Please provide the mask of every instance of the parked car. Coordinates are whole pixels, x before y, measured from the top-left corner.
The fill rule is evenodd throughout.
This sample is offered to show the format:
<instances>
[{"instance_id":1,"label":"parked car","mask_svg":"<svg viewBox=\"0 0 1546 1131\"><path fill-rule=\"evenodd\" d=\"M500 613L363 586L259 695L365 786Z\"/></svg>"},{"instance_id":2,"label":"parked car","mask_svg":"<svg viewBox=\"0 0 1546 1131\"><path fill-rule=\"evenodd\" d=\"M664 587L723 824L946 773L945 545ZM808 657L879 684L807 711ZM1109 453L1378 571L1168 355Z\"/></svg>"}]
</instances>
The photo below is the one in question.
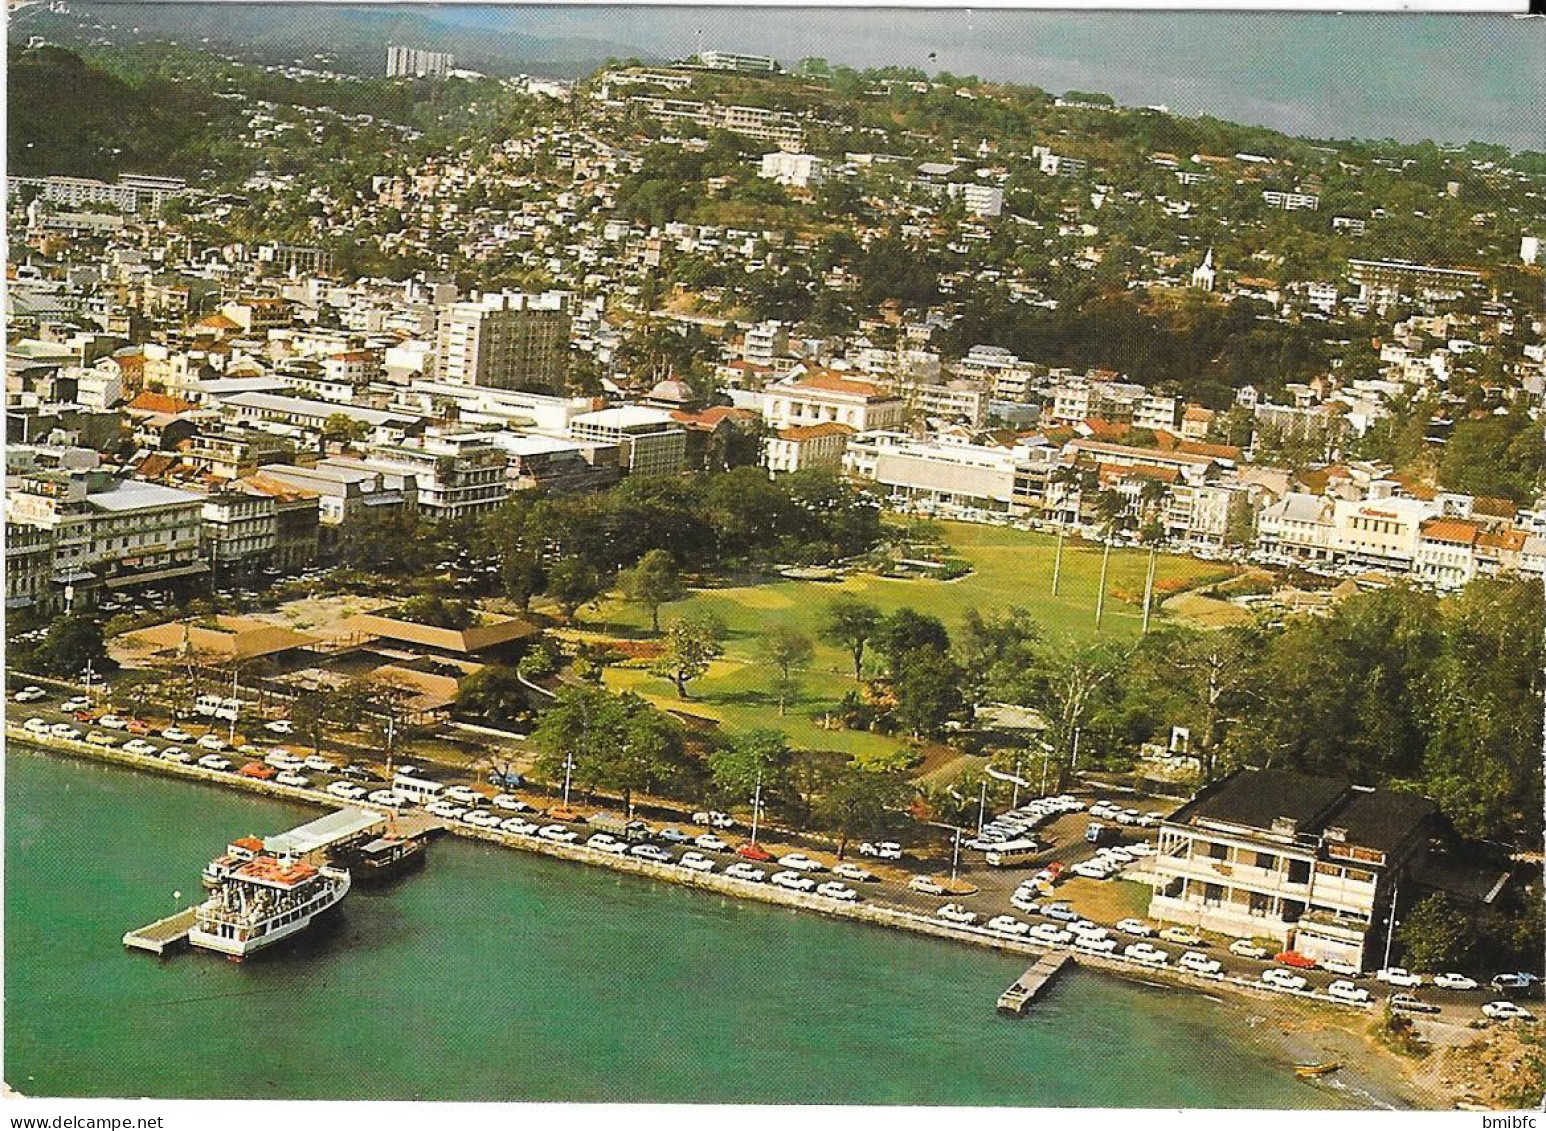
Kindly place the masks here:
<instances>
[{"instance_id":1,"label":"parked car","mask_svg":"<svg viewBox=\"0 0 1546 1131\"><path fill-rule=\"evenodd\" d=\"M357 785L344 781L337 781L328 785L325 790L328 794L347 800L357 800L366 796L367 791Z\"/></svg>"},{"instance_id":2,"label":"parked car","mask_svg":"<svg viewBox=\"0 0 1546 1131\"><path fill-rule=\"evenodd\" d=\"M707 825L714 828L725 829L733 827L735 822L728 814L718 811L696 811L691 816L692 823L700 825Z\"/></svg>"},{"instance_id":3,"label":"parked car","mask_svg":"<svg viewBox=\"0 0 1546 1131\"><path fill-rule=\"evenodd\" d=\"M946 893L944 887L928 876L915 876L908 884L909 889L915 892L932 895L941 895Z\"/></svg>"},{"instance_id":4,"label":"parked car","mask_svg":"<svg viewBox=\"0 0 1546 1131\"><path fill-rule=\"evenodd\" d=\"M558 843L573 843L578 839L575 833L562 825L552 824L539 829L538 836L543 839Z\"/></svg>"},{"instance_id":5,"label":"parked car","mask_svg":"<svg viewBox=\"0 0 1546 1131\"><path fill-rule=\"evenodd\" d=\"M1305 990L1308 986L1307 980L1302 976L1280 967L1273 967L1262 971L1259 981L1272 988L1286 990L1295 992Z\"/></svg>"},{"instance_id":6,"label":"parked car","mask_svg":"<svg viewBox=\"0 0 1546 1131\"><path fill-rule=\"evenodd\" d=\"M843 902L858 902L858 894L854 889L836 880L819 884L816 888L816 894Z\"/></svg>"},{"instance_id":7,"label":"parked car","mask_svg":"<svg viewBox=\"0 0 1546 1131\"><path fill-rule=\"evenodd\" d=\"M1230 943L1228 949L1231 954L1250 959L1260 960L1268 958L1271 952L1266 948L1249 939L1238 939Z\"/></svg>"},{"instance_id":8,"label":"parked car","mask_svg":"<svg viewBox=\"0 0 1546 1131\"><path fill-rule=\"evenodd\" d=\"M936 909L935 916L956 925L971 925L977 921L977 915L956 903L950 903Z\"/></svg>"},{"instance_id":9,"label":"parked car","mask_svg":"<svg viewBox=\"0 0 1546 1131\"><path fill-rule=\"evenodd\" d=\"M1423 1001L1411 994L1398 993L1392 995L1388 1000L1388 1005L1393 1012L1428 1014L1436 1014L1442 1012L1437 1004Z\"/></svg>"},{"instance_id":10,"label":"parked car","mask_svg":"<svg viewBox=\"0 0 1546 1131\"><path fill-rule=\"evenodd\" d=\"M1489 983L1493 989L1504 992L1523 991L1528 991L1540 982L1540 978L1533 973L1527 972L1497 973Z\"/></svg>"},{"instance_id":11,"label":"parked car","mask_svg":"<svg viewBox=\"0 0 1546 1131\"><path fill-rule=\"evenodd\" d=\"M127 752L142 756L151 756L156 754L158 748L141 738L133 738L126 742L122 748Z\"/></svg>"},{"instance_id":12,"label":"parked car","mask_svg":"<svg viewBox=\"0 0 1546 1131\"><path fill-rule=\"evenodd\" d=\"M676 861L679 866L689 870L701 873L708 873L714 871L715 863L697 851L687 851Z\"/></svg>"},{"instance_id":13,"label":"parked car","mask_svg":"<svg viewBox=\"0 0 1546 1131\"><path fill-rule=\"evenodd\" d=\"M893 842L864 842L859 845L858 851L862 856L891 860L901 860L903 855L900 844Z\"/></svg>"},{"instance_id":14,"label":"parked car","mask_svg":"<svg viewBox=\"0 0 1546 1131\"><path fill-rule=\"evenodd\" d=\"M189 743L195 741L195 736L183 729L174 725L161 730L161 737L167 740L178 743Z\"/></svg>"},{"instance_id":15,"label":"parked car","mask_svg":"<svg viewBox=\"0 0 1546 1131\"><path fill-rule=\"evenodd\" d=\"M337 773L338 767L335 763L328 759L315 754L305 757L302 761L303 766L316 772L332 774Z\"/></svg>"},{"instance_id":16,"label":"parked car","mask_svg":"<svg viewBox=\"0 0 1546 1131\"><path fill-rule=\"evenodd\" d=\"M87 735L85 741L89 744L104 747L111 747L117 745L117 739L113 736L105 732L95 731Z\"/></svg>"},{"instance_id":17,"label":"parked car","mask_svg":"<svg viewBox=\"0 0 1546 1131\"><path fill-rule=\"evenodd\" d=\"M760 883L766 880L766 872L742 861L735 861L725 867L723 874L743 881Z\"/></svg>"},{"instance_id":18,"label":"parked car","mask_svg":"<svg viewBox=\"0 0 1546 1131\"><path fill-rule=\"evenodd\" d=\"M737 855L749 860L761 863L768 863L774 860L774 855L754 842L750 842L739 847L735 850Z\"/></svg>"},{"instance_id":19,"label":"parked car","mask_svg":"<svg viewBox=\"0 0 1546 1131\"><path fill-rule=\"evenodd\" d=\"M207 733L196 740L195 745L203 749L215 752L220 752L228 749L228 743L217 735L213 733Z\"/></svg>"},{"instance_id":20,"label":"parked car","mask_svg":"<svg viewBox=\"0 0 1546 1131\"><path fill-rule=\"evenodd\" d=\"M1087 935L1077 937L1074 942L1075 949L1097 954L1114 954L1118 945L1117 940L1107 937L1099 937Z\"/></svg>"},{"instance_id":21,"label":"parked car","mask_svg":"<svg viewBox=\"0 0 1546 1131\"><path fill-rule=\"evenodd\" d=\"M512 817L504 820L500 823L500 827L503 831L515 835L524 835L529 836L537 833L538 827L533 823L521 817Z\"/></svg>"},{"instance_id":22,"label":"parked car","mask_svg":"<svg viewBox=\"0 0 1546 1131\"><path fill-rule=\"evenodd\" d=\"M48 729L48 733L54 738L77 741L82 737L82 732L77 728L67 723L61 722L51 725Z\"/></svg>"},{"instance_id":23,"label":"parked car","mask_svg":"<svg viewBox=\"0 0 1546 1131\"><path fill-rule=\"evenodd\" d=\"M1493 1020L1508 1021L1514 1020L1527 1021L1534 1021L1534 1015L1524 1008L1509 1000L1499 1000L1483 1005L1482 1009L1483 1015Z\"/></svg>"},{"instance_id":24,"label":"parked car","mask_svg":"<svg viewBox=\"0 0 1546 1131\"><path fill-rule=\"evenodd\" d=\"M986 925L991 930L1015 936L1025 936L1031 929L1030 925L1008 914L997 916L989 920Z\"/></svg>"},{"instance_id":25,"label":"parked car","mask_svg":"<svg viewBox=\"0 0 1546 1131\"><path fill-rule=\"evenodd\" d=\"M1326 971L1344 978L1355 979L1361 976L1362 970L1355 964L1341 959L1331 958L1322 958L1319 966Z\"/></svg>"},{"instance_id":26,"label":"parked car","mask_svg":"<svg viewBox=\"0 0 1546 1131\"><path fill-rule=\"evenodd\" d=\"M730 851L730 845L720 837L712 833L705 833L692 838L692 843L698 848L709 851L726 852Z\"/></svg>"},{"instance_id":27,"label":"parked car","mask_svg":"<svg viewBox=\"0 0 1546 1131\"><path fill-rule=\"evenodd\" d=\"M1375 977L1378 981L1405 988L1415 988L1424 985L1422 976L1400 967L1387 967L1376 972Z\"/></svg>"},{"instance_id":28,"label":"parked car","mask_svg":"<svg viewBox=\"0 0 1546 1131\"><path fill-rule=\"evenodd\" d=\"M198 759L197 765L208 770L222 772L229 771L232 765L229 760L217 754L206 754ZM166 752L162 752L164 757Z\"/></svg>"},{"instance_id":29,"label":"parked car","mask_svg":"<svg viewBox=\"0 0 1546 1131\"><path fill-rule=\"evenodd\" d=\"M1193 929L1181 926L1173 926L1162 929L1158 934L1161 939L1189 947L1206 946L1205 940Z\"/></svg>"},{"instance_id":30,"label":"parked car","mask_svg":"<svg viewBox=\"0 0 1546 1131\"><path fill-rule=\"evenodd\" d=\"M635 857L658 863L667 864L672 863L673 859L669 853L657 845L646 843L633 846L628 853Z\"/></svg>"},{"instance_id":31,"label":"parked car","mask_svg":"<svg viewBox=\"0 0 1546 1131\"><path fill-rule=\"evenodd\" d=\"M1030 930L1028 937L1034 941L1047 945L1068 945L1074 941L1074 935L1069 931L1049 923L1041 923L1033 926Z\"/></svg>"},{"instance_id":32,"label":"parked car","mask_svg":"<svg viewBox=\"0 0 1546 1131\"><path fill-rule=\"evenodd\" d=\"M391 790L383 789L370 792L366 798L370 803L384 806L394 809L400 809L407 806L409 802L407 798Z\"/></svg>"},{"instance_id":33,"label":"parked car","mask_svg":"<svg viewBox=\"0 0 1546 1131\"><path fill-rule=\"evenodd\" d=\"M1463 991L1469 991L1479 989L1479 984L1473 979L1454 972L1436 974L1433 979L1433 984L1439 988Z\"/></svg>"},{"instance_id":34,"label":"parked car","mask_svg":"<svg viewBox=\"0 0 1546 1131\"><path fill-rule=\"evenodd\" d=\"M1203 976L1221 975L1222 967L1220 962L1205 955L1198 951L1193 950L1185 952L1177 962L1177 966L1192 973Z\"/></svg>"},{"instance_id":35,"label":"parked car","mask_svg":"<svg viewBox=\"0 0 1546 1131\"><path fill-rule=\"evenodd\" d=\"M293 725L289 720L283 719L279 719L265 723L264 728L271 733L280 734L289 734L293 732Z\"/></svg>"},{"instance_id":36,"label":"parked car","mask_svg":"<svg viewBox=\"0 0 1546 1131\"><path fill-rule=\"evenodd\" d=\"M1326 989L1326 995L1334 1000L1350 1004L1362 1005L1372 1003L1372 998L1368 990L1358 986L1350 980L1343 979L1332 982Z\"/></svg>"},{"instance_id":37,"label":"parked car","mask_svg":"<svg viewBox=\"0 0 1546 1131\"><path fill-rule=\"evenodd\" d=\"M803 853L790 853L778 858L779 867L804 872L808 872L825 870L823 865Z\"/></svg>"},{"instance_id":38,"label":"parked car","mask_svg":"<svg viewBox=\"0 0 1546 1131\"><path fill-rule=\"evenodd\" d=\"M1281 952L1274 957L1274 961L1296 969L1313 970L1318 966L1317 960L1291 950Z\"/></svg>"},{"instance_id":39,"label":"parked car","mask_svg":"<svg viewBox=\"0 0 1546 1131\"><path fill-rule=\"evenodd\" d=\"M107 714L102 716L98 721L99 725L106 728L116 730L126 730L129 721L123 717L111 714Z\"/></svg>"},{"instance_id":40,"label":"parked car","mask_svg":"<svg viewBox=\"0 0 1546 1131\"><path fill-rule=\"evenodd\" d=\"M839 862L833 865L832 871L835 875L854 882L869 882L875 879L874 875L861 867L848 862Z\"/></svg>"},{"instance_id":41,"label":"parked car","mask_svg":"<svg viewBox=\"0 0 1546 1131\"><path fill-rule=\"evenodd\" d=\"M689 843L692 839L689 835L674 827L668 827L660 830L654 834L660 839L671 844L682 844Z\"/></svg>"},{"instance_id":42,"label":"parked car","mask_svg":"<svg viewBox=\"0 0 1546 1131\"><path fill-rule=\"evenodd\" d=\"M1057 902L1043 907L1042 914L1054 920L1066 923L1073 922L1079 918L1078 914L1065 902Z\"/></svg>"},{"instance_id":43,"label":"parked car","mask_svg":"<svg viewBox=\"0 0 1546 1131\"><path fill-rule=\"evenodd\" d=\"M51 724L45 719L41 717L34 717L26 720L23 724L23 729L28 732L40 735L45 735L49 733L51 729Z\"/></svg>"},{"instance_id":44,"label":"parked car","mask_svg":"<svg viewBox=\"0 0 1546 1131\"><path fill-rule=\"evenodd\" d=\"M1011 897L1010 902L1011 906L1028 914L1035 914L1040 912L1041 908L1040 902L1034 898L1035 893L1027 889L1018 889Z\"/></svg>"},{"instance_id":45,"label":"parked car","mask_svg":"<svg viewBox=\"0 0 1546 1131\"><path fill-rule=\"evenodd\" d=\"M1144 965L1157 966L1167 965L1169 961L1168 953L1155 947L1147 942L1139 942L1126 946L1123 951L1124 956L1131 960Z\"/></svg>"},{"instance_id":46,"label":"parked car","mask_svg":"<svg viewBox=\"0 0 1546 1131\"><path fill-rule=\"evenodd\" d=\"M78 711L90 709L91 703L88 698L81 696L66 699L60 706L60 710L65 713L72 713Z\"/></svg>"},{"instance_id":47,"label":"parked car","mask_svg":"<svg viewBox=\"0 0 1546 1131\"><path fill-rule=\"evenodd\" d=\"M161 760L178 763L188 763L191 759L191 755L179 746L171 746L163 749L160 753Z\"/></svg>"},{"instance_id":48,"label":"parked car","mask_svg":"<svg viewBox=\"0 0 1546 1131\"><path fill-rule=\"evenodd\" d=\"M13 700L22 703L38 701L46 698L46 692L40 687L29 685L14 693Z\"/></svg>"},{"instance_id":49,"label":"parked car","mask_svg":"<svg viewBox=\"0 0 1546 1131\"><path fill-rule=\"evenodd\" d=\"M311 781L303 775L290 771L285 771L277 774L275 780L279 784L297 788L308 788Z\"/></svg>"},{"instance_id":50,"label":"parked car","mask_svg":"<svg viewBox=\"0 0 1546 1131\"><path fill-rule=\"evenodd\" d=\"M1124 933L1144 938L1152 937L1155 932L1153 927L1144 921L1136 918L1125 918L1116 923L1116 929Z\"/></svg>"}]
</instances>

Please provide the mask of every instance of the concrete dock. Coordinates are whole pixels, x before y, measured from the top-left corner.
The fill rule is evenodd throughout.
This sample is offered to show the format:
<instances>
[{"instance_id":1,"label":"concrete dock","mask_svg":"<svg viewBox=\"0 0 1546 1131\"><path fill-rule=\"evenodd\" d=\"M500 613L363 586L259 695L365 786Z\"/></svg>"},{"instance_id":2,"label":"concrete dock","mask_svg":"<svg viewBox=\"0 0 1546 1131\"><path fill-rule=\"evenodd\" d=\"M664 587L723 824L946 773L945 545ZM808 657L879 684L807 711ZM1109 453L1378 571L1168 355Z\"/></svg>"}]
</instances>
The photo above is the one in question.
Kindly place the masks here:
<instances>
[{"instance_id":1,"label":"concrete dock","mask_svg":"<svg viewBox=\"0 0 1546 1131\"><path fill-rule=\"evenodd\" d=\"M999 1012L1017 1016L1022 1015L1030 1006L1040 991L1057 976L1072 959L1066 953L1044 955L1023 973L1013 984L1000 995L997 1006Z\"/></svg>"},{"instance_id":2,"label":"concrete dock","mask_svg":"<svg viewBox=\"0 0 1546 1131\"><path fill-rule=\"evenodd\" d=\"M195 920L195 908L191 907L138 929L127 932L123 937L123 943L126 947L148 951L159 956L164 955L168 949L185 943Z\"/></svg>"}]
</instances>

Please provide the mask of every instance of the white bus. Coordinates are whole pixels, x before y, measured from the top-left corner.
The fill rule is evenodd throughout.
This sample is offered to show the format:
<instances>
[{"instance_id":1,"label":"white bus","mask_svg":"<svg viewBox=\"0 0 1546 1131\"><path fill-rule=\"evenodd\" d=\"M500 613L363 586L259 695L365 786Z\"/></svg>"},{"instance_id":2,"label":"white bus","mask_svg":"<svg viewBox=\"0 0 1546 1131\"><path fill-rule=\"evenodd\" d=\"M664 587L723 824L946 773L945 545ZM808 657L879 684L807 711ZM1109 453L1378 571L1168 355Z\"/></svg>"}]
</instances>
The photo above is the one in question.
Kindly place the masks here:
<instances>
[{"instance_id":1,"label":"white bus","mask_svg":"<svg viewBox=\"0 0 1546 1131\"><path fill-rule=\"evenodd\" d=\"M391 790L411 802L420 805L424 805L441 798L446 788L444 783L399 773L392 778Z\"/></svg>"},{"instance_id":2,"label":"white bus","mask_svg":"<svg viewBox=\"0 0 1546 1131\"><path fill-rule=\"evenodd\" d=\"M985 861L991 867L1014 867L1030 864L1041 854L1042 849L1038 842L1028 839L1019 839L999 843L985 853Z\"/></svg>"}]
</instances>

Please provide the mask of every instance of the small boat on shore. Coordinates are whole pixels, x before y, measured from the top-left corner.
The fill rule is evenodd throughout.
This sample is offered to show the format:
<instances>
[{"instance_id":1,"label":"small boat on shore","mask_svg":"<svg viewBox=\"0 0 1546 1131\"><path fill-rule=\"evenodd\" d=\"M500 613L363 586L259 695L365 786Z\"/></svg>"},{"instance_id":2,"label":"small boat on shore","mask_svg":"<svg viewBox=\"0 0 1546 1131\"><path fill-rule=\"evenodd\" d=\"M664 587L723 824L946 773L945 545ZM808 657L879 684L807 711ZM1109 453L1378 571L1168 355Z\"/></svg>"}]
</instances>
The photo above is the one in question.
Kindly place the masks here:
<instances>
[{"instance_id":1,"label":"small boat on shore","mask_svg":"<svg viewBox=\"0 0 1546 1131\"><path fill-rule=\"evenodd\" d=\"M1316 1078L1334 1073L1339 1070L1341 1066L1340 1062L1320 1062L1294 1065L1295 1075L1303 1079Z\"/></svg>"}]
</instances>

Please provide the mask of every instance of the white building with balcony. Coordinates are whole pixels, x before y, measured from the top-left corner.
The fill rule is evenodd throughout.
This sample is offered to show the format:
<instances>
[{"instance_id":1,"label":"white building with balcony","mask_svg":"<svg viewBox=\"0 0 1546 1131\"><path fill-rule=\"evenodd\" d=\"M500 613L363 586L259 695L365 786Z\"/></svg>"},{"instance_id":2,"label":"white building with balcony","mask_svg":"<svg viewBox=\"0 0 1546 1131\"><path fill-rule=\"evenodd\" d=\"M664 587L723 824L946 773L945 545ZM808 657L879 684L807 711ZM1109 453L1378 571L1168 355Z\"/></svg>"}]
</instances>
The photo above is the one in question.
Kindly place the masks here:
<instances>
[{"instance_id":1,"label":"white building with balcony","mask_svg":"<svg viewBox=\"0 0 1546 1131\"><path fill-rule=\"evenodd\" d=\"M1247 767L1207 787L1162 824L1152 868L1153 892L1148 914L1155 919L1236 937L1265 938L1318 960L1337 958L1365 967L1378 955L1371 945L1382 940L1398 878L1424 859L1437 810L1431 801L1414 794L1359 786L1284 770L1255 770Z\"/></svg>"}]
</instances>

